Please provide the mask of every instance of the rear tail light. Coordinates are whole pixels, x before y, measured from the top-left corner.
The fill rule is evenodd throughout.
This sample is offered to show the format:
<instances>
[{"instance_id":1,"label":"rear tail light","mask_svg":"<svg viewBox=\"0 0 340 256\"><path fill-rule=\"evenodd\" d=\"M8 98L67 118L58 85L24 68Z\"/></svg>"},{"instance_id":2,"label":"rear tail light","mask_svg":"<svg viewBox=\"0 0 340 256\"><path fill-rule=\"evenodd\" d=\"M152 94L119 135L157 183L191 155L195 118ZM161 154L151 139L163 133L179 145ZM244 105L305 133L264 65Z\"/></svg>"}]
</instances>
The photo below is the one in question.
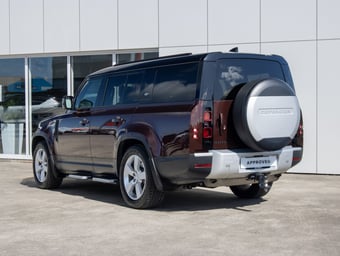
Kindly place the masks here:
<instances>
[{"instance_id":1,"label":"rear tail light","mask_svg":"<svg viewBox=\"0 0 340 256\"><path fill-rule=\"evenodd\" d=\"M199 138L198 133L199 133L197 128L194 128L193 131L193 139L198 139Z\"/></svg>"},{"instance_id":2,"label":"rear tail light","mask_svg":"<svg viewBox=\"0 0 340 256\"><path fill-rule=\"evenodd\" d=\"M196 148L196 150L208 150L212 148L213 134L213 123L212 108L210 107L204 107L201 105L194 111L193 112L191 118L191 123L193 124L191 130L191 138L193 139L192 143L193 143L191 146ZM202 112L202 107L203 107L203 111Z\"/></svg>"},{"instance_id":3,"label":"rear tail light","mask_svg":"<svg viewBox=\"0 0 340 256\"><path fill-rule=\"evenodd\" d=\"M212 120L212 115L211 110L207 108L205 111L203 116L204 122L211 122Z\"/></svg>"},{"instance_id":4,"label":"rear tail light","mask_svg":"<svg viewBox=\"0 0 340 256\"><path fill-rule=\"evenodd\" d=\"M304 125L300 124L298 130L298 135L301 136L303 135L303 126Z\"/></svg>"},{"instance_id":5,"label":"rear tail light","mask_svg":"<svg viewBox=\"0 0 340 256\"><path fill-rule=\"evenodd\" d=\"M203 135L202 133L203 140L203 144L205 147L206 148L210 148L212 143L213 132L212 113L211 108L205 108L203 115Z\"/></svg>"},{"instance_id":6,"label":"rear tail light","mask_svg":"<svg viewBox=\"0 0 340 256\"><path fill-rule=\"evenodd\" d=\"M204 127L203 130L203 139L208 139L212 138L212 128L210 127Z\"/></svg>"}]
</instances>

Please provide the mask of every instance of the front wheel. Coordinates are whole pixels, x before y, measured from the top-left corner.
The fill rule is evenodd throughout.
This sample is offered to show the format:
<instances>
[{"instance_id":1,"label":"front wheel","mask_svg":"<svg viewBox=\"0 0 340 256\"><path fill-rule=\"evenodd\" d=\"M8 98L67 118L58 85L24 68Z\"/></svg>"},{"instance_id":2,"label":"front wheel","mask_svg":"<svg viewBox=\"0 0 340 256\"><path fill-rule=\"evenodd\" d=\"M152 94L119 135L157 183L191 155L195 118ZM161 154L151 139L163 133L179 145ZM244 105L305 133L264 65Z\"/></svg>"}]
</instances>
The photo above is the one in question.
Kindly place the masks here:
<instances>
[{"instance_id":1,"label":"front wheel","mask_svg":"<svg viewBox=\"0 0 340 256\"><path fill-rule=\"evenodd\" d=\"M231 191L238 197L243 198L259 198L266 195L270 190L273 182L269 182L268 185L268 187L260 187L260 185L255 183L256 184L242 185L234 186L230 186Z\"/></svg>"},{"instance_id":2,"label":"front wheel","mask_svg":"<svg viewBox=\"0 0 340 256\"><path fill-rule=\"evenodd\" d=\"M33 172L36 184L37 184L39 188L48 189L56 188L60 186L62 182L62 177L57 177L54 172L52 168L55 168L50 154L45 143L41 142L39 143L38 143L34 150L33 155Z\"/></svg>"},{"instance_id":3,"label":"front wheel","mask_svg":"<svg viewBox=\"0 0 340 256\"><path fill-rule=\"evenodd\" d=\"M121 193L124 200L129 206L134 208L141 209L150 208L155 206L161 203L164 197L164 193L162 191L158 191L155 185L153 180L151 168L148 157L145 152L141 147L137 146L133 146L128 149L124 155L121 162L119 176Z\"/></svg>"}]
</instances>

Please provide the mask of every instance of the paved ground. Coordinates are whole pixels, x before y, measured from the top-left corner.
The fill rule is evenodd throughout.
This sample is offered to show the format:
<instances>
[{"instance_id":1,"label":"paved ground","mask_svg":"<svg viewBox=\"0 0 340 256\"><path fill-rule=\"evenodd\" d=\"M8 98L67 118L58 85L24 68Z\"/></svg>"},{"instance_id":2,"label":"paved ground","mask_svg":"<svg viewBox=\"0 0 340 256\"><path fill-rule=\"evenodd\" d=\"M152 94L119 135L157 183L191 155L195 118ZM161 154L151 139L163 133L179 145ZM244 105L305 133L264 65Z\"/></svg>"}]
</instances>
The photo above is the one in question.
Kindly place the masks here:
<instances>
[{"instance_id":1,"label":"paved ground","mask_svg":"<svg viewBox=\"0 0 340 256\"><path fill-rule=\"evenodd\" d=\"M287 174L274 184L271 192L262 200L240 200L235 198L226 187L212 190L200 189L168 193L162 206L152 210L135 210L125 207L117 186L84 181L66 179L60 189L52 191L36 189L32 176L31 162L0 161L0 255L145 255L300 255L320 255L335 256L340 255L340 176L320 176Z\"/></svg>"}]
</instances>

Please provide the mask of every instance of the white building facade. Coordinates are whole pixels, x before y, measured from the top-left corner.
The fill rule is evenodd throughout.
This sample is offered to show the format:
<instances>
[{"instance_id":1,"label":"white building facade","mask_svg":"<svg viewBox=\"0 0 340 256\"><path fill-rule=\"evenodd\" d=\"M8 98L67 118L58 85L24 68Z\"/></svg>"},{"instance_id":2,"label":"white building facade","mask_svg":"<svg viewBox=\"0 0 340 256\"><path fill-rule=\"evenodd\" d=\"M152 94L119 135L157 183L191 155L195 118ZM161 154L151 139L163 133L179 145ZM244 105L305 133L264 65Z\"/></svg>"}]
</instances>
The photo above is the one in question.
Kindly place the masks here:
<instances>
[{"instance_id":1,"label":"white building facade","mask_svg":"<svg viewBox=\"0 0 340 256\"><path fill-rule=\"evenodd\" d=\"M238 45L240 52L248 52L268 54L279 54L286 58L290 66L303 113L305 136L304 159L291 171L305 173L315 173L340 174L340 169L337 165L337 156L340 137L338 130L340 126L340 80L335 76L340 70L340 0L335 0L141 0L0 0L0 111L1 129L0 158L31 159L30 143L32 134L37 127L38 122L43 118L61 111L60 100L63 94L72 95L87 74L103 67L126 61L186 52L198 53L210 51L226 51Z\"/></svg>"}]
</instances>

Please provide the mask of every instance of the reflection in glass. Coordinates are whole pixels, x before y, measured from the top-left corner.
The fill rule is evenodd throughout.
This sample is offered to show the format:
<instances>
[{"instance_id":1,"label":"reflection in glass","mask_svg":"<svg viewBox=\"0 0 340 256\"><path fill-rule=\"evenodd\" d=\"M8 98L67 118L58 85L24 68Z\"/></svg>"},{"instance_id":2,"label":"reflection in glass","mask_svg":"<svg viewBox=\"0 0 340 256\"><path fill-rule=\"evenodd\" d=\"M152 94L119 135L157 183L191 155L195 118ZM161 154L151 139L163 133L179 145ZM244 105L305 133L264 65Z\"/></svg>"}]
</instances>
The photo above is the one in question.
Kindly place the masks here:
<instances>
[{"instance_id":1,"label":"reflection in glass","mask_svg":"<svg viewBox=\"0 0 340 256\"><path fill-rule=\"evenodd\" d=\"M25 154L26 150L25 145L25 92L24 59L20 58L21 59L0 59L0 128L1 135L0 138L0 154Z\"/></svg>"},{"instance_id":2,"label":"reflection in glass","mask_svg":"<svg viewBox=\"0 0 340 256\"><path fill-rule=\"evenodd\" d=\"M116 55L117 59L117 64L122 64L124 63L136 61L146 59L151 59L156 58L160 55L159 54L158 52L147 52L145 53L126 53L118 54Z\"/></svg>"},{"instance_id":3,"label":"reflection in glass","mask_svg":"<svg viewBox=\"0 0 340 256\"><path fill-rule=\"evenodd\" d=\"M73 57L73 61L74 83L74 93L76 94L81 83L86 76L100 69L107 67L112 66L112 56L111 54L109 55L104 55L82 56L77 56Z\"/></svg>"},{"instance_id":4,"label":"reflection in glass","mask_svg":"<svg viewBox=\"0 0 340 256\"><path fill-rule=\"evenodd\" d=\"M45 58L34 58L30 59L30 66L32 77L32 129L33 133L37 128L40 121L52 115L63 113L64 111L61 106L62 97L67 94L67 57L47 57Z\"/></svg>"}]
</instances>

